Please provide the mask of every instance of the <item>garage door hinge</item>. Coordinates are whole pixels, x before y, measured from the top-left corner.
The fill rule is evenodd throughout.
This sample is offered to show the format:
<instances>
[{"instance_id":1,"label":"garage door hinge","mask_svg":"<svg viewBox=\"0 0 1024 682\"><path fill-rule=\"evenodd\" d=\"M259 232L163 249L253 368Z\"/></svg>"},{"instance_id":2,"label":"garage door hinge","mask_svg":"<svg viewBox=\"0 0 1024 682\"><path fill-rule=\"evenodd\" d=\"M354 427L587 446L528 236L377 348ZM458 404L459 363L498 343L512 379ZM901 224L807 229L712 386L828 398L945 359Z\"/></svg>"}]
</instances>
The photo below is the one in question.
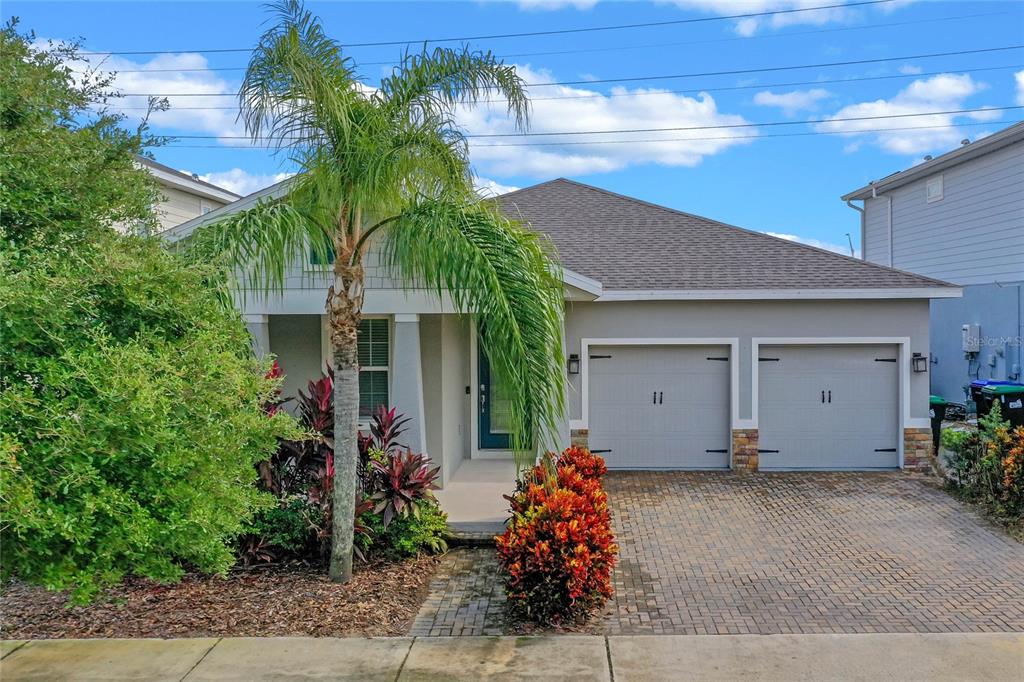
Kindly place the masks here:
<instances>
[{"instance_id":1,"label":"garage door hinge","mask_svg":"<svg viewBox=\"0 0 1024 682\"><path fill-rule=\"evenodd\" d=\"M878 452L897 452L897 448L883 448L879 449L876 449L873 451Z\"/></svg>"},{"instance_id":2,"label":"garage door hinge","mask_svg":"<svg viewBox=\"0 0 1024 682\"><path fill-rule=\"evenodd\" d=\"M704 451L707 453L721 453L723 454L728 453L728 449L708 449Z\"/></svg>"},{"instance_id":3,"label":"garage door hinge","mask_svg":"<svg viewBox=\"0 0 1024 682\"><path fill-rule=\"evenodd\" d=\"M759 362L779 362L781 358L764 358L758 357Z\"/></svg>"},{"instance_id":4,"label":"garage door hinge","mask_svg":"<svg viewBox=\"0 0 1024 682\"><path fill-rule=\"evenodd\" d=\"M593 454L604 453L608 453L613 451L610 449L593 449L589 451Z\"/></svg>"},{"instance_id":5,"label":"garage door hinge","mask_svg":"<svg viewBox=\"0 0 1024 682\"><path fill-rule=\"evenodd\" d=\"M613 356L609 355L589 355L589 359L609 359Z\"/></svg>"},{"instance_id":6,"label":"garage door hinge","mask_svg":"<svg viewBox=\"0 0 1024 682\"><path fill-rule=\"evenodd\" d=\"M727 361L730 359L727 357L707 357L706 359L710 361Z\"/></svg>"},{"instance_id":7,"label":"garage door hinge","mask_svg":"<svg viewBox=\"0 0 1024 682\"><path fill-rule=\"evenodd\" d=\"M776 449L758 449L757 453L779 453L780 451Z\"/></svg>"},{"instance_id":8,"label":"garage door hinge","mask_svg":"<svg viewBox=\"0 0 1024 682\"><path fill-rule=\"evenodd\" d=\"M894 358L875 358L876 363L877 362L890 362L894 363L898 360Z\"/></svg>"}]
</instances>

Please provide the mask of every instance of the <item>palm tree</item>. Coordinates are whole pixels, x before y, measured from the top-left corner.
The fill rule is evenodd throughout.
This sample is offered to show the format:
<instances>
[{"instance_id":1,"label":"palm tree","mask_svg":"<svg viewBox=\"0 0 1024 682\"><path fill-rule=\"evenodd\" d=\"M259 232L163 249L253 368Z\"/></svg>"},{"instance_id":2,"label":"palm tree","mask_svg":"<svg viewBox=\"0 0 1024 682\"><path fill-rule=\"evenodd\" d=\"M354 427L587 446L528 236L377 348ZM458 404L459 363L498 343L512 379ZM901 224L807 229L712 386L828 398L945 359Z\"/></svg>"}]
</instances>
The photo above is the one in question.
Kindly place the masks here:
<instances>
[{"instance_id":1,"label":"palm tree","mask_svg":"<svg viewBox=\"0 0 1024 682\"><path fill-rule=\"evenodd\" d=\"M240 287L266 295L282 289L288 268L312 252L325 264L333 257L332 282L326 298L335 381L335 464L331 579L344 583L351 575L357 461L358 379L357 334L363 299L363 259L371 244L380 249L383 262L407 285L448 292L460 312L475 315L480 343L494 372L510 397L513 448L529 456L530 446L554 435L564 406L562 331L563 299L561 273L549 242L503 217L491 202L481 201L473 189L467 142L455 119L457 108L500 96L519 129L526 125L529 106L524 81L491 54L441 48L405 56L376 89L363 85L341 45L326 36L319 20L295 0L275 5L278 23L262 36L250 62L240 92L241 116L253 140L270 141L301 169L284 199L264 202L196 232L192 240L192 251L205 258L218 257L240 273Z\"/></svg>"}]
</instances>

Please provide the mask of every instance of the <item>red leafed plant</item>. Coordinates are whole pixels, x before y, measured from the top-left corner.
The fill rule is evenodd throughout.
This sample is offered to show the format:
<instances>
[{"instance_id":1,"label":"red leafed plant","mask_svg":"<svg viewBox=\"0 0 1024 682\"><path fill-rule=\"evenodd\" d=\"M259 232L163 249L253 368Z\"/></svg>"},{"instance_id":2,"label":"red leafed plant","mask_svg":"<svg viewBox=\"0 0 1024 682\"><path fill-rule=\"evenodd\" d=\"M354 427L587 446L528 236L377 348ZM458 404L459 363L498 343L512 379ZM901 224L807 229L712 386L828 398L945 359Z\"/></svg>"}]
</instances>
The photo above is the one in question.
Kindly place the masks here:
<instances>
[{"instance_id":1,"label":"red leafed plant","mask_svg":"<svg viewBox=\"0 0 1024 682\"><path fill-rule=\"evenodd\" d=\"M586 478L602 478L607 472L607 467L602 457L592 454L587 448L573 447L565 449L557 459L558 469L571 466L581 475Z\"/></svg>"},{"instance_id":2,"label":"red leafed plant","mask_svg":"<svg viewBox=\"0 0 1024 682\"><path fill-rule=\"evenodd\" d=\"M589 458L602 459L584 451L575 453L552 469L550 455L524 476L510 500L512 517L504 534L496 538L499 562L506 575L506 594L513 609L529 619L545 625L579 621L613 595L611 575L619 552L612 532L606 494L596 473L604 469L604 462L592 462ZM574 459L585 464L586 476L568 462Z\"/></svg>"},{"instance_id":3,"label":"red leafed plant","mask_svg":"<svg viewBox=\"0 0 1024 682\"><path fill-rule=\"evenodd\" d=\"M380 514L385 528L398 516L406 516L411 513L419 517L419 503L436 501L431 491L437 488L435 484L441 467L431 467L431 460L423 454L417 454L408 449L404 452L390 453L385 462L371 459L370 466L378 476L380 488L369 497L375 502L374 512Z\"/></svg>"}]
</instances>

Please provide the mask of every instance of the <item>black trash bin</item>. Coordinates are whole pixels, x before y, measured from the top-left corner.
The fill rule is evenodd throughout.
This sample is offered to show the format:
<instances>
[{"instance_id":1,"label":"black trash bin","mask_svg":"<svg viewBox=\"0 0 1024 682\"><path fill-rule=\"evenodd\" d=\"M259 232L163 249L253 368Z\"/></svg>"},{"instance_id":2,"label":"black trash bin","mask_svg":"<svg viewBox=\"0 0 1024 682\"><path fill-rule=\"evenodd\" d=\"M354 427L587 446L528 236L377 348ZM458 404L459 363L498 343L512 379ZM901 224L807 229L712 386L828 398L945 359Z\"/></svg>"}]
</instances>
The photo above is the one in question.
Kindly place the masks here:
<instances>
[{"instance_id":1,"label":"black trash bin","mask_svg":"<svg viewBox=\"0 0 1024 682\"><path fill-rule=\"evenodd\" d=\"M991 386L998 386L1003 385L1020 386L1014 382L976 379L971 381L969 390L971 399L975 404L976 408L975 410L977 418L981 418L987 415L991 402L991 397L984 394L984 388Z\"/></svg>"},{"instance_id":2,"label":"black trash bin","mask_svg":"<svg viewBox=\"0 0 1024 682\"><path fill-rule=\"evenodd\" d=\"M999 402L1002 419L1009 420L1012 426L1024 426L1024 386L1011 384L987 385L983 390L983 398L987 400L990 409L993 403Z\"/></svg>"},{"instance_id":3,"label":"black trash bin","mask_svg":"<svg viewBox=\"0 0 1024 682\"><path fill-rule=\"evenodd\" d=\"M936 456L938 455L941 436L941 425L945 418L946 410L948 402L940 396L930 395L930 413L934 452Z\"/></svg>"}]
</instances>

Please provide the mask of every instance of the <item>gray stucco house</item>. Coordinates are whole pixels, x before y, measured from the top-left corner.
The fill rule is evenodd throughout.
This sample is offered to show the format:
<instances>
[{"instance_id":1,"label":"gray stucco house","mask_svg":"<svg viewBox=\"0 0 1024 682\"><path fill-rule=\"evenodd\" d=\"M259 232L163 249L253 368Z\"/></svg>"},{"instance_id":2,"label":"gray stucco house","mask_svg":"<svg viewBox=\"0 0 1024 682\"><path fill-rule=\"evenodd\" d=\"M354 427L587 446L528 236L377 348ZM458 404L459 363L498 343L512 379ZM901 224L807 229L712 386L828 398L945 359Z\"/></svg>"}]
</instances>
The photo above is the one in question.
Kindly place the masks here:
<instances>
[{"instance_id":1,"label":"gray stucco house","mask_svg":"<svg viewBox=\"0 0 1024 682\"><path fill-rule=\"evenodd\" d=\"M864 260L955 283L963 288L963 298L932 300L930 317L931 359L931 392L958 402L966 400L965 389L973 379L1021 380L1024 303L1021 288L1024 283L1024 123L1019 123L975 142L966 141L957 149L871 183L841 197L860 212Z\"/></svg>"},{"instance_id":2,"label":"gray stucco house","mask_svg":"<svg viewBox=\"0 0 1024 682\"><path fill-rule=\"evenodd\" d=\"M927 366L912 357L929 353L929 300L960 296L959 288L937 280L750 231L559 178L496 198L505 213L550 236L564 265L568 408L559 445L586 443L615 468L714 469L892 469L921 465L930 446L928 380ZM501 388L491 383L470 316L457 315L447 297L425 290L403 290L378 263L371 248L366 265L367 285L360 339L362 409L390 403L415 420L408 442L441 463L444 485L465 461L511 458L503 427ZM284 295L263 301L249 296L241 306L258 347L276 354L287 376L285 391L292 393L321 372L327 360L323 313L327 279L321 266L296 262ZM167 237L178 240L206 222L287 191L284 182L172 229Z\"/></svg>"}]
</instances>

